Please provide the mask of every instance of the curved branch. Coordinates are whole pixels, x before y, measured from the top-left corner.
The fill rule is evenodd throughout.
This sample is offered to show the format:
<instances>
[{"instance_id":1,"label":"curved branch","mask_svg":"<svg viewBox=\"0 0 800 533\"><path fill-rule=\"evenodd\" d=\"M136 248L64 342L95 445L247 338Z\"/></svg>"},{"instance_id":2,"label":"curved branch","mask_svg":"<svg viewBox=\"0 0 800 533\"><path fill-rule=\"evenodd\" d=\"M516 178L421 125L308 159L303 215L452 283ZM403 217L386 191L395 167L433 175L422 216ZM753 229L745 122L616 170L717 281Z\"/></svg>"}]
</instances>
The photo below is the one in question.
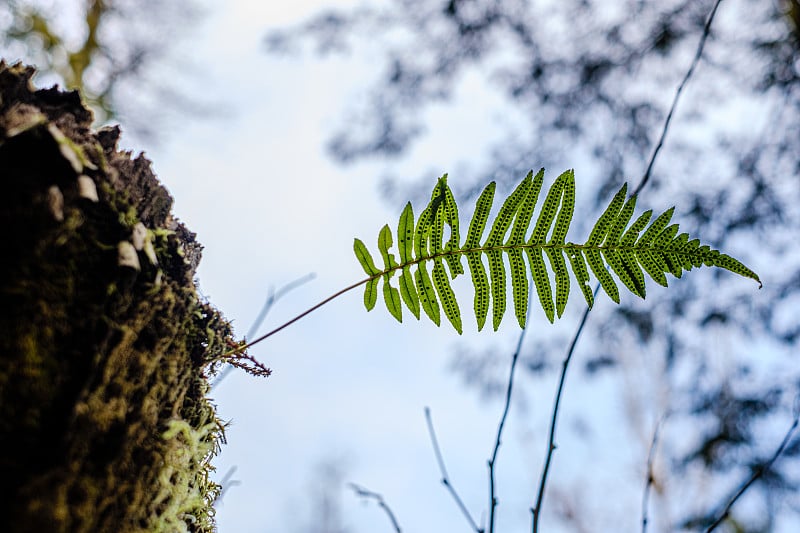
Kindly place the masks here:
<instances>
[{"instance_id":1,"label":"curved branch","mask_svg":"<svg viewBox=\"0 0 800 533\"><path fill-rule=\"evenodd\" d=\"M733 506L740 497L751 487L754 482L765 474L782 454L787 446L800 421L800 413L796 411L794 420L779 446L769 460L765 463L757 468L746 482L742 484L730 499L714 521L705 531L705 533L710 533L720 525L728 516Z\"/></svg>"},{"instance_id":2,"label":"curved branch","mask_svg":"<svg viewBox=\"0 0 800 533\"><path fill-rule=\"evenodd\" d=\"M575 335L574 336L562 365L562 369L552 412L548 441L548 447L545 462L541 476L535 506L531 509L532 515L532 533L538 533L538 526L549 469L556 446L555 443L555 434L559 410L568 367L578 341L581 335L588 318L591 308L587 308L584 313ZM598 283L593 293L597 293L600 287Z\"/></svg>"},{"instance_id":3,"label":"curved branch","mask_svg":"<svg viewBox=\"0 0 800 533\"><path fill-rule=\"evenodd\" d=\"M455 489L451 483L446 469L441 451L438 444L430 412L430 408L425 406L425 415L430 437L442 478L441 482L447 489L453 498L463 515L469 523L472 529L477 533L484 533L483 529L479 528Z\"/></svg>"}]
</instances>

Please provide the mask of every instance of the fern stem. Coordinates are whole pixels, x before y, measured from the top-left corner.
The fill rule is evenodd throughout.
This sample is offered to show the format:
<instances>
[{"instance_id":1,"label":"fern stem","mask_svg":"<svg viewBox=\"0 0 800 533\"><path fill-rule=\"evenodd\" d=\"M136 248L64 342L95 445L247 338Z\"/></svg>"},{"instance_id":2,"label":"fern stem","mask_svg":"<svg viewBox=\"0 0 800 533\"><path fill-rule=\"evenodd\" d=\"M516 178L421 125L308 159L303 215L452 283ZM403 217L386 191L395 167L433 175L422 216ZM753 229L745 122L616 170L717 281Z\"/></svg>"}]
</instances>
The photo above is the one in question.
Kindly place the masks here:
<instances>
[{"instance_id":1,"label":"fern stem","mask_svg":"<svg viewBox=\"0 0 800 533\"><path fill-rule=\"evenodd\" d=\"M246 344L224 353L220 358L225 359L241 353L284 329L321 307L338 297L364 284L378 276L376 275L359 281L337 292L296 316L288 321L265 334Z\"/></svg>"}]
</instances>

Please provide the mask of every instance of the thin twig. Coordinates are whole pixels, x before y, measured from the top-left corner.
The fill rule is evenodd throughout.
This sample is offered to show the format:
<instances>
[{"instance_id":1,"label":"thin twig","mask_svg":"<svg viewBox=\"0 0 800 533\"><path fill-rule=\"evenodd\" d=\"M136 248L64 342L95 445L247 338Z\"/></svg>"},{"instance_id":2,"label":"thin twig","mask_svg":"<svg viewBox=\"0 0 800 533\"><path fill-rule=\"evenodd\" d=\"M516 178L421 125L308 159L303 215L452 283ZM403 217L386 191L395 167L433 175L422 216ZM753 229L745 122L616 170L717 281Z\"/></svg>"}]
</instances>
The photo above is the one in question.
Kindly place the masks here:
<instances>
[{"instance_id":1,"label":"thin twig","mask_svg":"<svg viewBox=\"0 0 800 533\"><path fill-rule=\"evenodd\" d=\"M316 275L312 272L294 280L286 284L276 291L271 289L263 306L256 318L248 330L245 338L250 338L256 334L270 310L279 299L300 286L314 279ZM242 353L246 348L246 346L233 352L233 355L250 360L258 369L264 366L251 356ZM236 365L225 367L211 385L211 389L219 385L222 381Z\"/></svg>"},{"instance_id":2,"label":"thin twig","mask_svg":"<svg viewBox=\"0 0 800 533\"><path fill-rule=\"evenodd\" d=\"M772 456L767 462L755 469L750 478L743 484L738 489L718 515L716 519L704 532L710 533L720 525L728 516L734 504L750 487L755 481L769 471L777 459L781 456L788 444L800 421L800 414L796 408L793 422L783 439L780 445L775 451Z\"/></svg>"},{"instance_id":3,"label":"thin twig","mask_svg":"<svg viewBox=\"0 0 800 533\"><path fill-rule=\"evenodd\" d=\"M446 487L473 530L477 533L484 533L484 529L478 527L455 489L450 482L449 478L435 432L429 407L426 406L424 410L430 437L442 478L441 482Z\"/></svg>"},{"instance_id":4,"label":"thin twig","mask_svg":"<svg viewBox=\"0 0 800 533\"><path fill-rule=\"evenodd\" d=\"M397 520L394 514L386 502L381 494L369 490L352 482L347 484L356 494L356 495L365 499L372 499L376 501L379 506L384 510L391 522L396 533L401 533L401 529Z\"/></svg>"},{"instance_id":5,"label":"thin twig","mask_svg":"<svg viewBox=\"0 0 800 533\"><path fill-rule=\"evenodd\" d=\"M234 486L240 485L242 483L240 481L232 479L238 467L235 465L230 468L219 482L218 484L220 487L220 492L215 502L215 506L221 504L224 497L228 490L229 489Z\"/></svg>"},{"instance_id":6,"label":"thin twig","mask_svg":"<svg viewBox=\"0 0 800 533\"><path fill-rule=\"evenodd\" d=\"M653 469L653 465L660 432L665 422L669 415L669 412L663 414L656 424L648 454L646 470L646 481L642 501L642 533L646 533L648 522L648 508L650 492L655 480Z\"/></svg>"},{"instance_id":7,"label":"thin twig","mask_svg":"<svg viewBox=\"0 0 800 533\"><path fill-rule=\"evenodd\" d=\"M700 40L694 57L683 79L677 88L669 111L666 118L657 144L650 158L644 174L637 187L633 190L632 195L638 195L649 181L657 158L662 148L680 97L684 88L693 74L700 59L715 16L722 0L717 0L711 10L706 20ZM538 529L538 521L541 514L541 506L549 467L554 449L554 434L557 421L558 408L569 361L588 317L591 308L587 308L574 337L564 362L558 390L555 402L551 424L548 450L537 496L536 505L531 509L533 517L532 532L537 533ZM595 287L594 292L596 296L600 287L599 282Z\"/></svg>"},{"instance_id":8,"label":"thin twig","mask_svg":"<svg viewBox=\"0 0 800 533\"><path fill-rule=\"evenodd\" d=\"M273 306L279 299L295 289L313 280L317 276L313 272L307 274L288 283L276 291L271 290L260 312L247 332L247 338L253 337L258 331L267 315Z\"/></svg>"},{"instance_id":9,"label":"thin twig","mask_svg":"<svg viewBox=\"0 0 800 533\"><path fill-rule=\"evenodd\" d=\"M521 330L516 348L512 358L506 393L504 409L498 426L497 433L492 456L488 463L489 469L490 487L489 518L488 529L489 533L494 533L495 515L495 511L497 504L497 499L495 495L495 468L498 452L501 442L501 438L507 416L509 411L513 386L515 369L527 329L527 326ZM533 290L531 292L528 303L528 316L530 316L531 304L533 297Z\"/></svg>"},{"instance_id":10,"label":"thin twig","mask_svg":"<svg viewBox=\"0 0 800 533\"><path fill-rule=\"evenodd\" d=\"M691 64L675 93L672 103L664 123L660 137L651 157L644 175L632 194L637 195L648 182L658 154L663 146L672 118L680 97L685 86L693 74L695 69L701 58L706 41L710 33L711 25L722 0L717 0L711 10L705 22L703 30L695 55Z\"/></svg>"},{"instance_id":11,"label":"thin twig","mask_svg":"<svg viewBox=\"0 0 800 533\"><path fill-rule=\"evenodd\" d=\"M562 365L562 370L552 412L548 443L548 447L544 466L542 472L535 506L531 509L532 515L532 529L533 533L537 533L539 520L547 478L555 446L555 434L559 409L568 366L583 329L587 321L591 308L587 308L584 313L578 328L574 336ZM594 292L596 298L599 287L599 283Z\"/></svg>"}]
</instances>

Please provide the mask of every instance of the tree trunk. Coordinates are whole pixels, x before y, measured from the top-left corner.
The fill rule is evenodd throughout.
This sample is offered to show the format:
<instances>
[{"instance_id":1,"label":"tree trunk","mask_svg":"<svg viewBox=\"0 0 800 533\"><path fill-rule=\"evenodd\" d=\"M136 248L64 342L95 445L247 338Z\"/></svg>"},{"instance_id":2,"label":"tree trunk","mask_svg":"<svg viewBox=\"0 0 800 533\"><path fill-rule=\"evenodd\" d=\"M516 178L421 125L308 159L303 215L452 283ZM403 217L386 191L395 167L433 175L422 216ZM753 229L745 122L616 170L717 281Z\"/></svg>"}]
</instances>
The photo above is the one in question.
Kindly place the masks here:
<instances>
[{"instance_id":1,"label":"tree trunk","mask_svg":"<svg viewBox=\"0 0 800 533\"><path fill-rule=\"evenodd\" d=\"M56 532L213 531L213 507L220 488L209 479L210 463L224 437L223 428L206 396L209 384L203 372L220 359L232 340L230 326L215 309L199 300L193 280L201 249L194 236L170 214L172 199L152 173L148 159L117 150L118 127L91 131L91 112L84 108L77 93L31 88L32 68L0 62L0 227L5 234L0 243L0 403L0 528L4 531Z\"/></svg>"}]
</instances>

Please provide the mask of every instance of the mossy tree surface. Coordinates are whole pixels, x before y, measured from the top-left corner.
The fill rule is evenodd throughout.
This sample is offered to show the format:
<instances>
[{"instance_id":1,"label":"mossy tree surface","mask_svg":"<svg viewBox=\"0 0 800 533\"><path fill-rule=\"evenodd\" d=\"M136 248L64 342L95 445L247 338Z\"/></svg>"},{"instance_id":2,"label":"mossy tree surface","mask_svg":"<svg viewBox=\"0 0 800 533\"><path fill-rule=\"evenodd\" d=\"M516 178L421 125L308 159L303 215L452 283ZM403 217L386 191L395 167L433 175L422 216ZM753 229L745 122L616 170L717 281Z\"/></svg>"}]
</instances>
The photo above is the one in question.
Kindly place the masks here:
<instances>
[{"instance_id":1,"label":"mossy tree surface","mask_svg":"<svg viewBox=\"0 0 800 533\"><path fill-rule=\"evenodd\" d=\"M199 300L193 280L201 249L193 234L170 215L172 199L153 174L148 160L117 151L118 128L91 130L91 117L77 94L31 88L32 68L0 64L0 219L4 233L0 278L0 468L3 474L0 513L4 531L96 532L169 531L212 531L214 502L220 488L209 479L210 461L223 439L223 427L207 397L206 373L231 340L230 326L215 309Z\"/></svg>"}]
</instances>

